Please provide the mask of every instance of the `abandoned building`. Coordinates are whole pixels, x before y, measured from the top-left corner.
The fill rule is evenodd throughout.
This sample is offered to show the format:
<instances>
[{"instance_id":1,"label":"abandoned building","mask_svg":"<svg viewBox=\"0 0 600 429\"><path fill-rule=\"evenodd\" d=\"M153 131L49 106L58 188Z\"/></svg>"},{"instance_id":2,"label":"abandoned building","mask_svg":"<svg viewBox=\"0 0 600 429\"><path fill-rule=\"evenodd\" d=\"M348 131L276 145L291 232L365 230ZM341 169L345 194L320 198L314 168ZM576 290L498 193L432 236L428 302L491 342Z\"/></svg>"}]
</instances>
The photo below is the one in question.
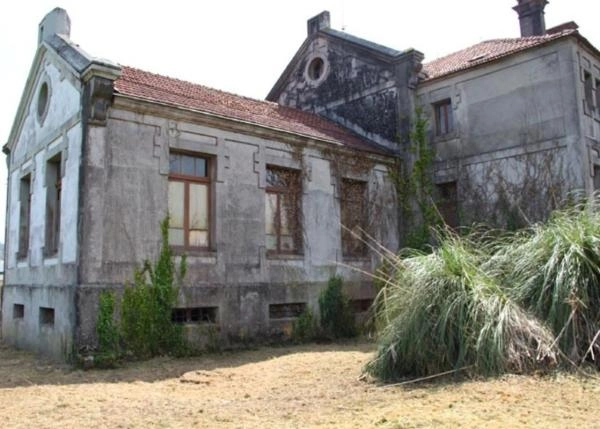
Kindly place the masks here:
<instances>
[{"instance_id":1,"label":"abandoned building","mask_svg":"<svg viewBox=\"0 0 600 429\"><path fill-rule=\"evenodd\" d=\"M143 259L154 258L159 251L161 221L170 215L169 242L176 254L187 254L188 270L173 319L185 325L188 338L200 345L208 328L217 330L225 342L286 332L292 320L308 308L318 312L317 298L330 277L339 274L357 312L365 311L376 292L369 277L360 272L375 270L380 258L360 238L363 230L392 251L401 246L403 225L394 174L411 160L410 136L419 109L428 118L430 141L435 153L433 172L442 214L451 226L483 219L506 225L518 220L539 220L572 189L592 190L600 184L600 52L569 23L546 30L544 20L545 0L519 0L515 8L521 24L521 37L486 41L426 64L418 50L398 51L331 29L328 11L309 20L307 37L264 101L254 100L91 57L70 40L70 21L66 11L56 8L39 24L39 45L5 151L9 165L5 282L2 299L2 335L10 343L63 359L80 346L94 343L99 292L106 290L121 291Z\"/></svg>"}]
</instances>

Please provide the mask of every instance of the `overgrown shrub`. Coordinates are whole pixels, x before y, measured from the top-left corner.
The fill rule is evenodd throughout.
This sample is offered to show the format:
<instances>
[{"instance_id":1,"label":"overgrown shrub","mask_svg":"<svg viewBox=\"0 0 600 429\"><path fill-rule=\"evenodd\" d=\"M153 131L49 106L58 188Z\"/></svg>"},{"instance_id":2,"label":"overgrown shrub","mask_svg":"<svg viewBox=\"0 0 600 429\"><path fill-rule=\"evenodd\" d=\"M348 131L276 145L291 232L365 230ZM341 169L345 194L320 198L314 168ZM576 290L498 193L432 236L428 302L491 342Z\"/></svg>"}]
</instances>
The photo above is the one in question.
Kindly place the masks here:
<instances>
[{"instance_id":1,"label":"overgrown shrub","mask_svg":"<svg viewBox=\"0 0 600 429\"><path fill-rule=\"evenodd\" d=\"M320 324L324 335L334 338L349 338L357 335L357 331L354 319L354 314L352 313L349 301L342 289L342 279L339 277L333 277L329 280L328 285L319 298L320 320Z\"/></svg>"},{"instance_id":2,"label":"overgrown shrub","mask_svg":"<svg viewBox=\"0 0 600 429\"><path fill-rule=\"evenodd\" d=\"M493 374L509 371L522 371L556 363L556 357L552 346L554 337L544 324L517 305L494 277L481 268L490 257L491 246L480 241L474 242L447 232L439 240L440 245L428 255L416 251L406 252L393 261L394 273L377 297L378 310L377 319L380 328L378 354L366 367L366 371L383 380L389 381L405 377L423 376L469 367L473 373Z\"/></svg>"},{"instance_id":3,"label":"overgrown shrub","mask_svg":"<svg viewBox=\"0 0 600 429\"><path fill-rule=\"evenodd\" d=\"M292 326L292 332L291 336L293 341L300 342L304 342L312 340L316 337L318 328L315 319L311 310L307 308L294 322Z\"/></svg>"},{"instance_id":4,"label":"overgrown shrub","mask_svg":"<svg viewBox=\"0 0 600 429\"><path fill-rule=\"evenodd\" d=\"M135 272L134 277L134 284L126 287L123 296L121 318L121 331L125 347L136 357L145 358L162 354L181 354L186 345L184 340L182 327L172 322L172 311L177 299L178 289L177 285L181 283L186 271L185 257L182 258L178 273L176 271L171 250L168 244L168 218L161 223L161 232L162 242L158 260L153 264L146 260L142 269Z\"/></svg>"},{"instance_id":5,"label":"overgrown shrub","mask_svg":"<svg viewBox=\"0 0 600 429\"><path fill-rule=\"evenodd\" d=\"M109 292L101 292L99 300L99 308L96 326L96 331L98 338L98 343L99 347L98 352L94 358L96 367L115 367L121 354L120 349L120 338L118 325L114 319L115 298L113 293Z\"/></svg>"}]
</instances>

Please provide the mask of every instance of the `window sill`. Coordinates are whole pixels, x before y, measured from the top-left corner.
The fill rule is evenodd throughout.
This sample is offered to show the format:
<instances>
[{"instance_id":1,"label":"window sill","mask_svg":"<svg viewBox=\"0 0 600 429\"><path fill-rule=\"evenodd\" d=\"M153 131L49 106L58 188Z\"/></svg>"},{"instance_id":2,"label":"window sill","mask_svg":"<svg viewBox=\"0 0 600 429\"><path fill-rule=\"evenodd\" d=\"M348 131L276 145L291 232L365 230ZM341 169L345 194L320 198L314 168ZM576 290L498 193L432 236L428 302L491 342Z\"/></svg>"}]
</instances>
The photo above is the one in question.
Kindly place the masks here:
<instances>
[{"instance_id":1,"label":"window sill","mask_svg":"<svg viewBox=\"0 0 600 429\"><path fill-rule=\"evenodd\" d=\"M441 135L437 135L433 136L432 141L433 143L444 142L456 139L458 138L458 133L455 131L449 133Z\"/></svg>"},{"instance_id":2,"label":"window sill","mask_svg":"<svg viewBox=\"0 0 600 429\"><path fill-rule=\"evenodd\" d=\"M209 249L197 248L191 248L171 247L171 251L174 256L182 256L184 255L188 257L199 257L216 258L217 252L213 250Z\"/></svg>"},{"instance_id":3,"label":"window sill","mask_svg":"<svg viewBox=\"0 0 600 429\"><path fill-rule=\"evenodd\" d=\"M304 255L300 254L296 254L274 253L267 253L266 257L270 260L304 260Z\"/></svg>"}]
</instances>

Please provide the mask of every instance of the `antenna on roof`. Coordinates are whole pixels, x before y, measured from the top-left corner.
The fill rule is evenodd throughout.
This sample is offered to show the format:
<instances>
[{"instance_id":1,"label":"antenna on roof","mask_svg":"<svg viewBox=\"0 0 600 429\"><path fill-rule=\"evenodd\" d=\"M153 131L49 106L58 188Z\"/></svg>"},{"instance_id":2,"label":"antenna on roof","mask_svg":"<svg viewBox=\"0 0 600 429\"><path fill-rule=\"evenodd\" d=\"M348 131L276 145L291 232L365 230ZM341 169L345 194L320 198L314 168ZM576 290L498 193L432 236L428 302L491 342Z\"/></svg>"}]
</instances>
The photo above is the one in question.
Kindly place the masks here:
<instances>
[{"instance_id":1,"label":"antenna on roof","mask_svg":"<svg viewBox=\"0 0 600 429\"><path fill-rule=\"evenodd\" d=\"M345 18L345 0L341 0L341 12L342 22L341 29L342 31L346 31Z\"/></svg>"}]
</instances>

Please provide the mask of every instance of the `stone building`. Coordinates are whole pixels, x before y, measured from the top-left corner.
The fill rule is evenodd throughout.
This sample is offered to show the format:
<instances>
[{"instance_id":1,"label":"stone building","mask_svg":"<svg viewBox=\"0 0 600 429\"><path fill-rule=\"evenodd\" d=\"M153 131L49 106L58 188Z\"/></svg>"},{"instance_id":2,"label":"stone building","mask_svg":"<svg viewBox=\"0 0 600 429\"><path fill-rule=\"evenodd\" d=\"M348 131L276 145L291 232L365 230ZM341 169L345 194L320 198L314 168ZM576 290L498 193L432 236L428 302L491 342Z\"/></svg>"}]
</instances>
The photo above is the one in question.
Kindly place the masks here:
<instances>
[{"instance_id":1,"label":"stone building","mask_svg":"<svg viewBox=\"0 0 600 429\"><path fill-rule=\"evenodd\" d=\"M398 51L331 29L327 11L309 20L307 38L263 102L90 57L69 39L70 21L64 9L54 9L39 25L39 45L6 149L9 167L5 281L2 300L2 334L8 342L61 358L80 346L94 343L98 296L102 290L120 291L142 261L157 255L160 239L158 224L170 213L169 240L175 252L188 255L188 272L174 315L194 342L202 345L208 329L219 332L223 341L281 334L306 307L316 312L318 295L331 276L340 275L357 311L365 310L374 294L372 283L362 272L376 268L378 255L340 225L364 231L394 251L403 240L404 221L399 214L395 175L411 163L409 136L419 107L429 119L430 142L435 150L434 179L446 220L453 225L483 219L505 225L539 219L571 189L592 190L600 175L600 53L579 33L573 22L546 31L543 16L546 0L519 0L517 6L522 32L521 38L487 41L426 64L417 50Z\"/></svg>"}]
</instances>

